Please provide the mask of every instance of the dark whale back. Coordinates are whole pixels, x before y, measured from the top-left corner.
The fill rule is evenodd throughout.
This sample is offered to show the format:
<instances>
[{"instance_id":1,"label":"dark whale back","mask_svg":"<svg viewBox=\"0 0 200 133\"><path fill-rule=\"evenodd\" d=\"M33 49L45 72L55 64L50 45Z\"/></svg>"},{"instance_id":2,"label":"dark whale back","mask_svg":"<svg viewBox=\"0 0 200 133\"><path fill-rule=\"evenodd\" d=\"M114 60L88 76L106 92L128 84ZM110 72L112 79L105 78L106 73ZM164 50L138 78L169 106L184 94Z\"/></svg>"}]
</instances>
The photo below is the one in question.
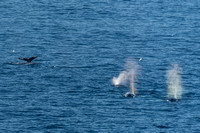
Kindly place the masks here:
<instances>
[{"instance_id":1,"label":"dark whale back","mask_svg":"<svg viewBox=\"0 0 200 133\"><path fill-rule=\"evenodd\" d=\"M136 96L137 95L130 93L132 92L128 92L124 94L124 97L132 97L132 98Z\"/></svg>"},{"instance_id":2,"label":"dark whale back","mask_svg":"<svg viewBox=\"0 0 200 133\"><path fill-rule=\"evenodd\" d=\"M179 100L175 98L170 98L166 100L172 102L177 102Z\"/></svg>"}]
</instances>

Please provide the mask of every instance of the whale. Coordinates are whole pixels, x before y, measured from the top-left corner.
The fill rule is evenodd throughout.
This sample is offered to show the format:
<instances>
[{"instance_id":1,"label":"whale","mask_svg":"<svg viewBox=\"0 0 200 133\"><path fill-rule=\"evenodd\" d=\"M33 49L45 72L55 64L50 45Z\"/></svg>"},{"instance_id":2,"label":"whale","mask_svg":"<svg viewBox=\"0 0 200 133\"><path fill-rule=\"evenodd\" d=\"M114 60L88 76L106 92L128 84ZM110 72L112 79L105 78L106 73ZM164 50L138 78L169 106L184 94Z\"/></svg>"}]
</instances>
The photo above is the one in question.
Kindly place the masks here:
<instances>
[{"instance_id":1,"label":"whale","mask_svg":"<svg viewBox=\"0 0 200 133\"><path fill-rule=\"evenodd\" d=\"M124 94L124 97L132 97L132 98L136 97L136 95L130 92L128 92Z\"/></svg>"},{"instance_id":2,"label":"whale","mask_svg":"<svg viewBox=\"0 0 200 133\"><path fill-rule=\"evenodd\" d=\"M168 99L167 100L167 101L172 102L177 102L179 100L175 98L170 98Z\"/></svg>"},{"instance_id":3,"label":"whale","mask_svg":"<svg viewBox=\"0 0 200 133\"><path fill-rule=\"evenodd\" d=\"M28 62L26 63L32 63L30 62L39 56L32 56L34 57L26 58L20 57L17 59L23 60Z\"/></svg>"}]
</instances>

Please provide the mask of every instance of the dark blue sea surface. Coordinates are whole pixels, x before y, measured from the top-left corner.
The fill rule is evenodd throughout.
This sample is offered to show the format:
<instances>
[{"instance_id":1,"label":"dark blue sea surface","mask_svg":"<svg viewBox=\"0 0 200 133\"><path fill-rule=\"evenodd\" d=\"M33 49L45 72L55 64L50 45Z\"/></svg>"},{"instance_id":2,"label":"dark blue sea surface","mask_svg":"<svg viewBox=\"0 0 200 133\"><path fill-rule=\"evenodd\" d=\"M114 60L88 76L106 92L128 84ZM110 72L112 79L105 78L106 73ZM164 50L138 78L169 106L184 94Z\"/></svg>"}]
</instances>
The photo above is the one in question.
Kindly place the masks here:
<instances>
[{"instance_id":1,"label":"dark blue sea surface","mask_svg":"<svg viewBox=\"0 0 200 133\"><path fill-rule=\"evenodd\" d=\"M0 72L0 132L81 132L153 132L200 132L200 83L199 79L200 69L200 2L196 0L107 0L35 0L28 1L19 0L0 0ZM138 74L137 81L135 86L138 92L136 98L128 98L123 96L129 89L122 86L116 87L111 83L112 78L118 76L123 69L127 59L134 58L140 67L140 74ZM182 82L183 90L182 99L177 102L167 102L167 93L166 72L171 64L178 64L182 69ZM26 62L17 59L20 57L30 57L32 56L39 56L30 64L23 64ZM138 61L141 57L143 61Z\"/></svg>"}]
</instances>

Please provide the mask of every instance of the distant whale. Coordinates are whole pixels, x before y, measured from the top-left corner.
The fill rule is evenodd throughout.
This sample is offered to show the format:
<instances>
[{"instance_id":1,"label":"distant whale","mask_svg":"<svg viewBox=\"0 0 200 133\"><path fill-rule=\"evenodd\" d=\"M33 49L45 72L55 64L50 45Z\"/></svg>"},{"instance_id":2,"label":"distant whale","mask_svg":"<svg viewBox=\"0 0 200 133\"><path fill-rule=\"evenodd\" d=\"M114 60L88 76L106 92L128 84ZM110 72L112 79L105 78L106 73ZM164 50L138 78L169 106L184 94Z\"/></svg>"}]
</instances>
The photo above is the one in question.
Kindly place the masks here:
<instances>
[{"instance_id":1,"label":"distant whale","mask_svg":"<svg viewBox=\"0 0 200 133\"><path fill-rule=\"evenodd\" d=\"M32 63L30 62L39 56L34 56L30 58L23 58L21 57L17 59L23 60L28 62L26 63Z\"/></svg>"},{"instance_id":2,"label":"distant whale","mask_svg":"<svg viewBox=\"0 0 200 133\"><path fill-rule=\"evenodd\" d=\"M172 102L177 102L179 100L175 98L170 98L168 99L167 100L167 101Z\"/></svg>"},{"instance_id":3,"label":"distant whale","mask_svg":"<svg viewBox=\"0 0 200 133\"><path fill-rule=\"evenodd\" d=\"M136 95L130 92L128 92L124 94L124 97L133 97L131 98L136 97Z\"/></svg>"}]
</instances>

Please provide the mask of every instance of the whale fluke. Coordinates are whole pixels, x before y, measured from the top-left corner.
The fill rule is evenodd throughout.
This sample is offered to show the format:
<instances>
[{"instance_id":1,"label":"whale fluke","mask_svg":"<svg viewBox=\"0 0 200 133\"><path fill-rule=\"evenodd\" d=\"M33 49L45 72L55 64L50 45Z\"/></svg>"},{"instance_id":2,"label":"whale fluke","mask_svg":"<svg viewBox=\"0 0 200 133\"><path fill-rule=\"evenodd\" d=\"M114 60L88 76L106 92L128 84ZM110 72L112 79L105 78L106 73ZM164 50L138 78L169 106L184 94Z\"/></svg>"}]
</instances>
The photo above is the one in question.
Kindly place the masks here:
<instances>
[{"instance_id":1,"label":"whale fluke","mask_svg":"<svg viewBox=\"0 0 200 133\"><path fill-rule=\"evenodd\" d=\"M34 56L30 58L25 58L21 57L18 59L26 61L29 63L33 60L39 56Z\"/></svg>"}]
</instances>

